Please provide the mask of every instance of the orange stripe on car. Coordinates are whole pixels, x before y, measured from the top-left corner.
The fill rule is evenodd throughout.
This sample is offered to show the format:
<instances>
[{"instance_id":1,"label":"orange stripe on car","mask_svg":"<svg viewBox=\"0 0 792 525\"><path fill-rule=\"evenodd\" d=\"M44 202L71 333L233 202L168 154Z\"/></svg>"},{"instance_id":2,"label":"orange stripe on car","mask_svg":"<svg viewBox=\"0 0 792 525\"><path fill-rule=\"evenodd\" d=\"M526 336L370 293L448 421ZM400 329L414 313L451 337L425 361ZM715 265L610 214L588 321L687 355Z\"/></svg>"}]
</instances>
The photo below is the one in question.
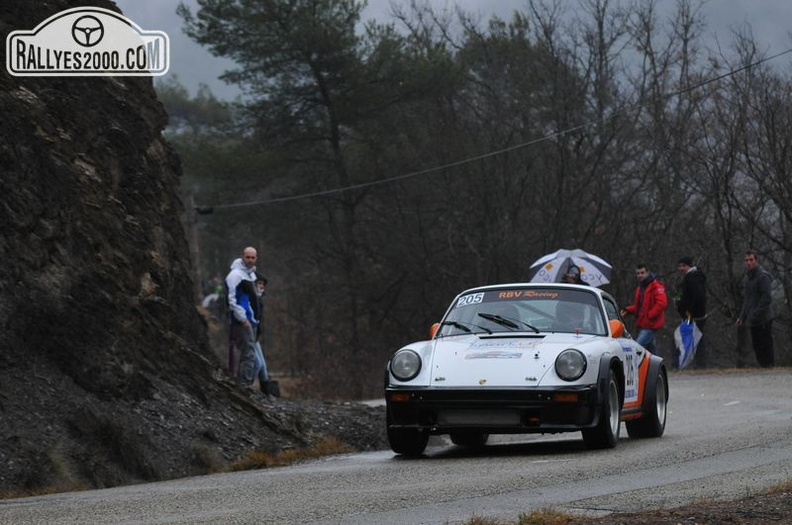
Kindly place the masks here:
<instances>
[{"instance_id":1,"label":"orange stripe on car","mask_svg":"<svg viewBox=\"0 0 792 525\"><path fill-rule=\"evenodd\" d=\"M648 352L646 357L641 364L638 371L639 383L638 387L637 400L624 404L623 409L633 409L640 408L643 402L644 394L648 373L650 360ZM631 414L622 419L632 419L633 414ZM635 414L635 416L639 416L640 414Z\"/></svg>"}]
</instances>

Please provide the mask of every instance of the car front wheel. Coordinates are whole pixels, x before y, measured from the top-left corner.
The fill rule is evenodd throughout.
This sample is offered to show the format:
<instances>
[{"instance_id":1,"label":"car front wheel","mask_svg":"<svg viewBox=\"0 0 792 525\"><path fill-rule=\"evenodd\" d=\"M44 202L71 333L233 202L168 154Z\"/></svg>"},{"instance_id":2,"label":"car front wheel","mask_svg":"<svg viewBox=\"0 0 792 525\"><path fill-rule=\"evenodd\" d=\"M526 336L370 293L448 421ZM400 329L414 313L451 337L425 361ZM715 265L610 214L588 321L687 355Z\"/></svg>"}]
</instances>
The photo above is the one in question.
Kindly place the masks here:
<instances>
[{"instance_id":1,"label":"car front wheel","mask_svg":"<svg viewBox=\"0 0 792 525\"><path fill-rule=\"evenodd\" d=\"M424 451L427 445L429 437L428 433L409 428L392 428L390 422L390 418L388 415L387 422L387 436L390 447L395 453L408 456L420 456Z\"/></svg>"},{"instance_id":2,"label":"car front wheel","mask_svg":"<svg viewBox=\"0 0 792 525\"><path fill-rule=\"evenodd\" d=\"M619 384L614 372L611 368L609 371L607 386L599 420L596 426L590 429L584 429L582 433L585 444L588 448L595 449L614 448L618 442L620 430L620 412L621 408L619 392Z\"/></svg>"}]
</instances>

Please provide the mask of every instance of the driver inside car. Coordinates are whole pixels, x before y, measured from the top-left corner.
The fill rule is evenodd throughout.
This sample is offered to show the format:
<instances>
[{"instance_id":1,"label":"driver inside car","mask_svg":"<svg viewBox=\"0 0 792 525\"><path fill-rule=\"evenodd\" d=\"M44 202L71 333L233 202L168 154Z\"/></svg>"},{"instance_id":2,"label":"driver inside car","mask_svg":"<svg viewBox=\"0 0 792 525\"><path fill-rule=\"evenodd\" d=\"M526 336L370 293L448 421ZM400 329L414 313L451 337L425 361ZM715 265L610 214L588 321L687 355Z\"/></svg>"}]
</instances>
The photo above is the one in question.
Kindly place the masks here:
<instances>
[{"instance_id":1,"label":"driver inside car","mask_svg":"<svg viewBox=\"0 0 792 525\"><path fill-rule=\"evenodd\" d=\"M556 308L556 315L555 328L560 331L564 331L573 332L582 331L584 327L585 315L583 305L577 303L567 302L560 302Z\"/></svg>"}]
</instances>

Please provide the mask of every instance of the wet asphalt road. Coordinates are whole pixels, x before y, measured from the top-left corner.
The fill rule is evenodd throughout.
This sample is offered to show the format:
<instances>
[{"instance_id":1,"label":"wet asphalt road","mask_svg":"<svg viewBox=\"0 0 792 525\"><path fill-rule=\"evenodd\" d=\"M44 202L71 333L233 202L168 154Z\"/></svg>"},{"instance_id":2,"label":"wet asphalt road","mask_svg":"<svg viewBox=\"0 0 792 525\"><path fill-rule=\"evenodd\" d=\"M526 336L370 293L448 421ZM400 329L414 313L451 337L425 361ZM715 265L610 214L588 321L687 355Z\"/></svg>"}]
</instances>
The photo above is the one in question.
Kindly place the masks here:
<instances>
[{"instance_id":1,"label":"wet asphalt road","mask_svg":"<svg viewBox=\"0 0 792 525\"><path fill-rule=\"evenodd\" d=\"M485 449L471 453L433 437L425 457L413 461L382 452L338 456L296 466L259 471L215 475L119 488L0 501L0 523L102 524L229 523L428 524L458 524L476 515L515 521L520 513L550 507L601 516L610 512L673 507L701 499L733 499L792 479L792 371L779 370L721 374L672 374L670 378L669 419L664 438L631 441L622 427L622 439L615 450L593 451L585 450L579 433L550 436L494 436Z\"/></svg>"}]
</instances>

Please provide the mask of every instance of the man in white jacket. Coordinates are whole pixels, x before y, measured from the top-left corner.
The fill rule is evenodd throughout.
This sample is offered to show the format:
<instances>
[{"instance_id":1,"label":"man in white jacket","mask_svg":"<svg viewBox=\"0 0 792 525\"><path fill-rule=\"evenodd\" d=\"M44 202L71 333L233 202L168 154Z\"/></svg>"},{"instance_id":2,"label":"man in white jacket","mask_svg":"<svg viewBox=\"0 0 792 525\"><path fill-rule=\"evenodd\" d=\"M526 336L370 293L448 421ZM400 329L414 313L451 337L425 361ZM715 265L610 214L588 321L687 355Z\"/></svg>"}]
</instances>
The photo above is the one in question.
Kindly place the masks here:
<instances>
[{"instance_id":1,"label":"man in white jacket","mask_svg":"<svg viewBox=\"0 0 792 525\"><path fill-rule=\"evenodd\" d=\"M227 291L230 325L230 336L239 352L239 363L238 376L247 386L252 387L256 370L255 346L260 322L260 307L256 285L256 272L257 250L252 247L248 247L243 250L241 258L234 260L231 266L231 270L225 280Z\"/></svg>"}]
</instances>

